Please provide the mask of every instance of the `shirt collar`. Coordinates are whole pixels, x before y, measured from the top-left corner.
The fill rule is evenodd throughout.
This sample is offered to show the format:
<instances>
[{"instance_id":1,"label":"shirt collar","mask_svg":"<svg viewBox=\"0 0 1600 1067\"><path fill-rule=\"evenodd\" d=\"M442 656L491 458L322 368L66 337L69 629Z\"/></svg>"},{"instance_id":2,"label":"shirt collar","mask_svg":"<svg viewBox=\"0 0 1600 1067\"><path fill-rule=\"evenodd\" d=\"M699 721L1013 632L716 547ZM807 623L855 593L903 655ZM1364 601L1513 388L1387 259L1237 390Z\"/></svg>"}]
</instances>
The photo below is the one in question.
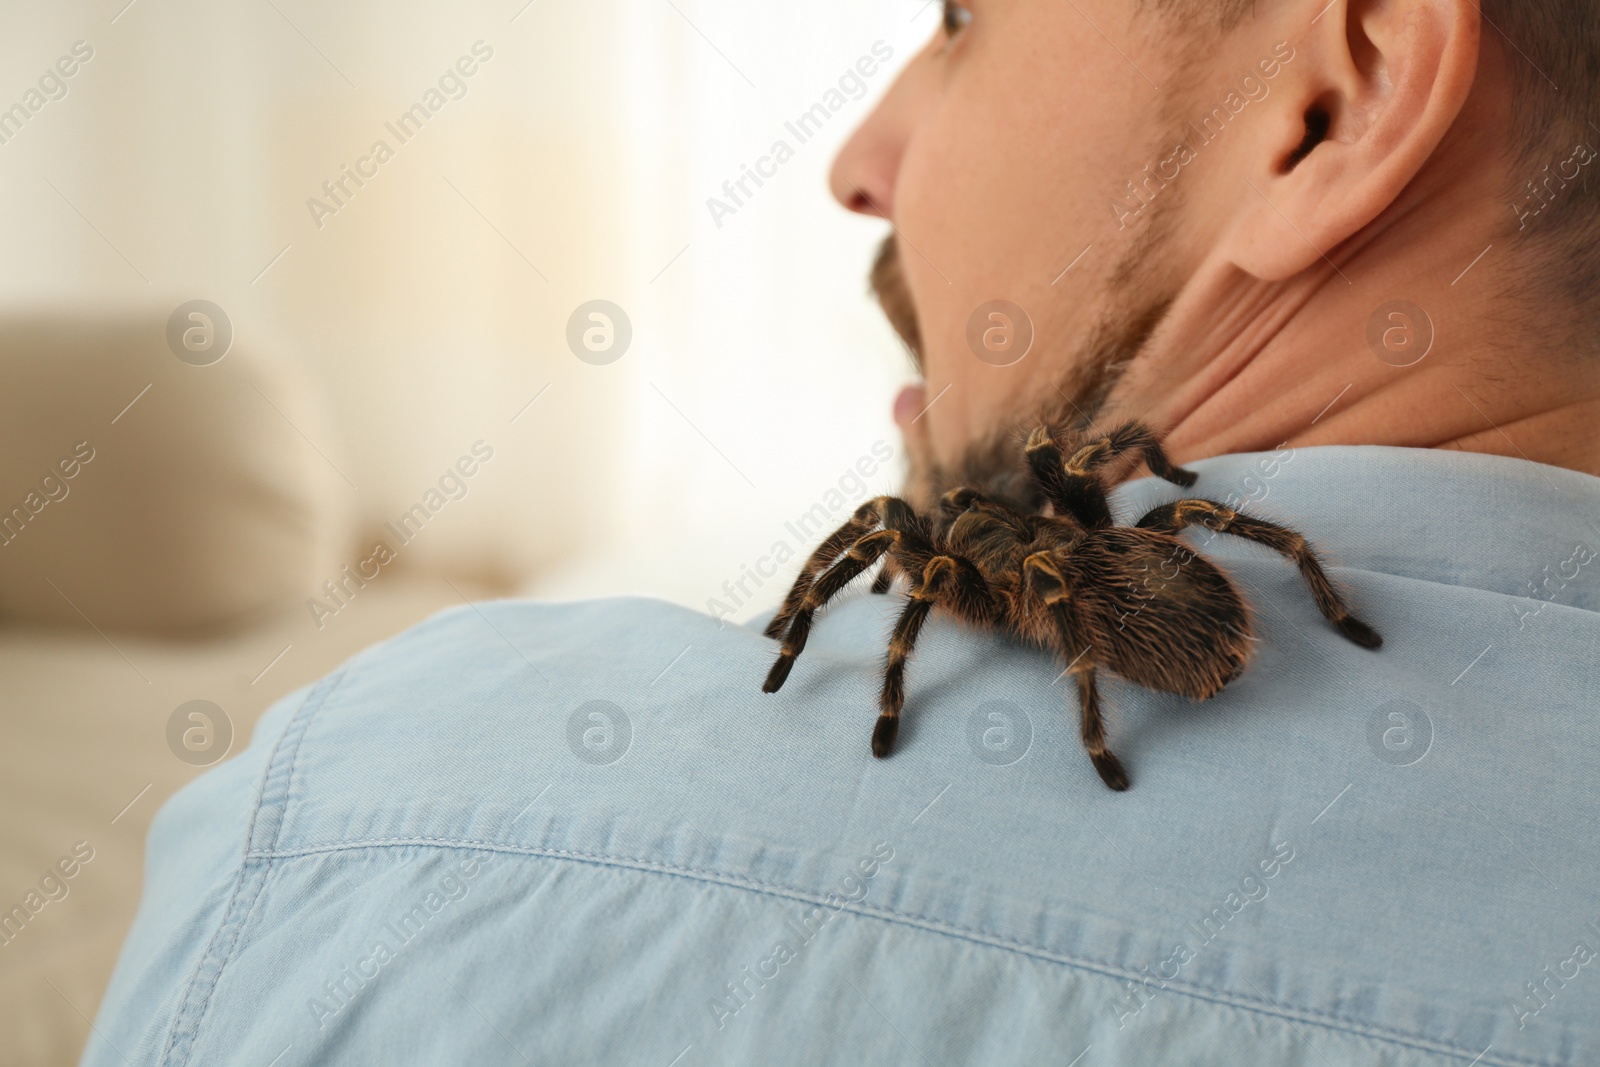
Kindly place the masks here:
<instances>
[{"instance_id":1,"label":"shirt collar","mask_svg":"<svg viewBox=\"0 0 1600 1067\"><path fill-rule=\"evenodd\" d=\"M1492 591L1530 600L1529 612L1551 602L1600 612L1600 477L1522 459L1453 450L1341 445L1294 448L1213 457L1188 464L1200 477L1189 491L1152 477L1120 485L1111 498L1120 522L1132 522L1154 505L1187 495L1214 499L1246 513L1284 523L1304 534L1328 564Z\"/></svg>"}]
</instances>

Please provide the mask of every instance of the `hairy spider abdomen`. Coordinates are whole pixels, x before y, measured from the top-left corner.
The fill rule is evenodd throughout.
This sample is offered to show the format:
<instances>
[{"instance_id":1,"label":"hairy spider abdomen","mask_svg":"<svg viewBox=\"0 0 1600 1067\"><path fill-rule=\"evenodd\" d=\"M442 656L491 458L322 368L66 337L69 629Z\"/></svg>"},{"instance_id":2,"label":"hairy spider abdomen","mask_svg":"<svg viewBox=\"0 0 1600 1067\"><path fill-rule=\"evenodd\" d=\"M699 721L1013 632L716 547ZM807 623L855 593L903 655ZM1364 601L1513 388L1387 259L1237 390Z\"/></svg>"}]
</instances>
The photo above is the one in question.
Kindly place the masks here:
<instances>
[{"instance_id":1,"label":"hairy spider abdomen","mask_svg":"<svg viewBox=\"0 0 1600 1067\"><path fill-rule=\"evenodd\" d=\"M1202 700L1211 697L1241 673L1250 656L1252 632L1249 612L1235 586L1221 570L1176 538L1152 531L1125 527L1111 527L1091 532L1064 561L1078 594L1080 615L1103 662L1121 675L1141 685Z\"/></svg>"}]
</instances>

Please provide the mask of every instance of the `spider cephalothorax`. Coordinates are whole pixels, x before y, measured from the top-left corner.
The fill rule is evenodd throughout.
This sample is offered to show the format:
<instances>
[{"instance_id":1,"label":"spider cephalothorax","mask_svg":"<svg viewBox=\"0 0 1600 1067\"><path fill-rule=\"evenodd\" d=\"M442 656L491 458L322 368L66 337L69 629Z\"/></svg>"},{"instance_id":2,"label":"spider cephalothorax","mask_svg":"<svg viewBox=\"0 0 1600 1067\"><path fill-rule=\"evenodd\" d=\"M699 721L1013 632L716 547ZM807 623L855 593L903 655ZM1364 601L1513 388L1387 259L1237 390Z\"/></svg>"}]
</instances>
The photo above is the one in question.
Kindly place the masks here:
<instances>
[{"instance_id":1,"label":"spider cephalothorax","mask_svg":"<svg viewBox=\"0 0 1600 1067\"><path fill-rule=\"evenodd\" d=\"M904 667L927 615L938 605L973 624L1000 630L1062 655L1079 691L1082 742L1102 780L1114 791L1128 788L1128 776L1107 745L1094 672L1100 665L1140 685L1202 700L1213 696L1244 670L1252 641L1250 612L1229 577L1174 536L1193 523L1258 542L1294 560L1323 615L1350 641L1373 650L1383 643L1378 633L1352 615L1302 535L1207 499L1185 498L1153 508L1132 527L1114 526L1107 502L1108 480L1125 454L1138 452L1155 476L1188 488L1197 475L1172 465L1153 430L1131 420L1107 434L1064 434L1040 426L1026 442L1026 467L1049 513L1022 512L968 487L944 494L937 515L924 516L899 497L879 497L866 503L812 554L765 633L783 643L762 690L779 690L805 645L815 613L874 563L885 562L872 588L884 593L896 577L909 581L909 597L890 638L872 752L884 758L892 748L904 699Z\"/></svg>"}]
</instances>

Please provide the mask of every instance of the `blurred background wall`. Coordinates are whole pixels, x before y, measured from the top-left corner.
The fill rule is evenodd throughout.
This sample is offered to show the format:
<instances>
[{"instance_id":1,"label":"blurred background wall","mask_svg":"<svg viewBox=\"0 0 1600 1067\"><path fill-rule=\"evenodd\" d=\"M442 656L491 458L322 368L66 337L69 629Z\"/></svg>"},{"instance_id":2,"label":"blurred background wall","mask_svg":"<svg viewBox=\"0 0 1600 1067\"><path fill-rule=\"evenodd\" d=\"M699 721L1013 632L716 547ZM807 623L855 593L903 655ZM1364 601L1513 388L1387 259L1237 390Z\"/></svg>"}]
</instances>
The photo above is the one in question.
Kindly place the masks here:
<instances>
[{"instance_id":1,"label":"blurred background wall","mask_svg":"<svg viewBox=\"0 0 1600 1067\"><path fill-rule=\"evenodd\" d=\"M0 174L13 209L0 216L4 299L14 309L98 310L211 299L228 313L240 338L272 338L265 353L307 375L332 412L327 436L312 441L355 486L351 496L369 520L402 511L450 460L480 437L505 450L498 482L418 554L478 552L485 575L531 577L565 593L639 589L702 605L709 595L880 439L894 443L887 405L905 362L865 295L864 271L883 224L846 216L825 194L830 157L937 19L924 0L822 1L797 7L672 0L318 4L297 0L110 0L104 3L6 4L0 107L18 100L80 40L94 55L0 149ZM613 365L593 368L573 357L563 337L570 312L595 297L618 303L633 322L632 347ZM785 131L881 41L894 57L806 144ZM478 43L492 57L403 145L387 128ZM796 153L737 213L714 220L705 203L783 138ZM307 208L381 138L395 153L331 215ZM578 557L598 561L582 581L557 580L549 566ZM664 546L692 545L671 569L651 563ZM511 416L548 385L537 404L512 426Z\"/></svg>"},{"instance_id":2,"label":"blurred background wall","mask_svg":"<svg viewBox=\"0 0 1600 1067\"><path fill-rule=\"evenodd\" d=\"M826 0L787 6L708 0L349 0L3 0L0 12L0 378L0 517L16 516L0 547L0 908L26 911L0 934L0 1063L73 1062L138 899L143 834L164 797L244 743L261 709L378 639L461 600L511 594L564 598L642 592L707 610L713 598L740 620L776 602L800 561L757 575L778 544L802 554L818 537L795 520L897 486L902 465L888 405L909 364L866 293L865 274L884 224L849 216L829 199L824 181L833 153L939 21L927 0ZM221 360L180 359L166 332L172 313L196 299L215 305L234 340ZM632 332L628 347L580 359L567 339L574 312L595 299L620 307ZM28 905L40 876L82 840L94 851L63 899ZM446 501L403 548L387 526L431 499ZM725 192L782 141L793 151L735 201ZM96 455L51 499L55 464L81 441ZM380 540L400 550L369 584L350 582ZM822 105L804 142L786 126Z\"/></svg>"}]
</instances>

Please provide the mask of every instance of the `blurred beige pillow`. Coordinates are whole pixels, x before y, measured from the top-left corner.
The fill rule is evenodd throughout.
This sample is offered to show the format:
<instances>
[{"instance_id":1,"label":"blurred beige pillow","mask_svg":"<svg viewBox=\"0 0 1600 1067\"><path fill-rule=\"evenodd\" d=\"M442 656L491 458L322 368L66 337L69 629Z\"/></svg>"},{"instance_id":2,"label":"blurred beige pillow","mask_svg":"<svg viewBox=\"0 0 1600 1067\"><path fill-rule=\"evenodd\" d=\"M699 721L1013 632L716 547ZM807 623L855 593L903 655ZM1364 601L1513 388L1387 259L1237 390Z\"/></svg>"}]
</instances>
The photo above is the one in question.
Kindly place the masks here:
<instances>
[{"instance_id":1,"label":"blurred beige pillow","mask_svg":"<svg viewBox=\"0 0 1600 1067\"><path fill-rule=\"evenodd\" d=\"M302 601L348 542L354 491L334 469L335 442L313 396L297 384L282 353L267 351L241 329L215 363L228 324L182 315L168 341L173 306L100 317L35 312L0 317L0 619L128 631L184 633L232 628Z\"/></svg>"}]
</instances>

